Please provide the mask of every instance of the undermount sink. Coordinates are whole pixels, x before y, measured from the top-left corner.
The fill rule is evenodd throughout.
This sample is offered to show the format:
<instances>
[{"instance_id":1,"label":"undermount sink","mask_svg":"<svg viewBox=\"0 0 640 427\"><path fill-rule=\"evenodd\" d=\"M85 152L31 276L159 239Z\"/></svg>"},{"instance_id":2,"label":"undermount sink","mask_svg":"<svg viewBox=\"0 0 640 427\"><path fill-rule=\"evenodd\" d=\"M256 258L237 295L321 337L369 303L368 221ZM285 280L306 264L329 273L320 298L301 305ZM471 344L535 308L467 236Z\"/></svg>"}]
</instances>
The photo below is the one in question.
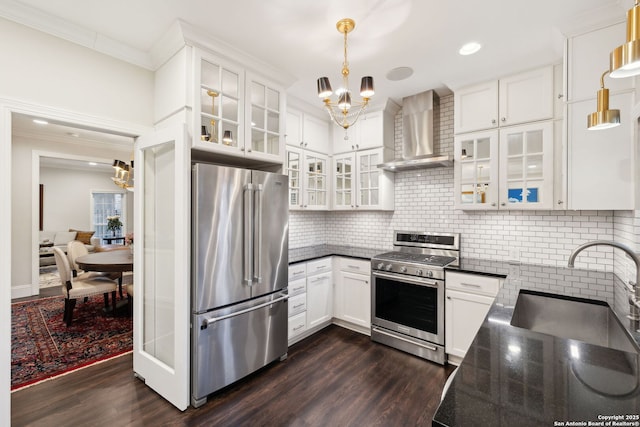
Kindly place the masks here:
<instances>
[{"instance_id":1,"label":"undermount sink","mask_svg":"<svg viewBox=\"0 0 640 427\"><path fill-rule=\"evenodd\" d=\"M638 354L639 350L633 339L618 319L607 303L599 301L557 295L533 291L521 290L518 296L510 325L566 339L572 339L600 346Z\"/></svg>"}]
</instances>

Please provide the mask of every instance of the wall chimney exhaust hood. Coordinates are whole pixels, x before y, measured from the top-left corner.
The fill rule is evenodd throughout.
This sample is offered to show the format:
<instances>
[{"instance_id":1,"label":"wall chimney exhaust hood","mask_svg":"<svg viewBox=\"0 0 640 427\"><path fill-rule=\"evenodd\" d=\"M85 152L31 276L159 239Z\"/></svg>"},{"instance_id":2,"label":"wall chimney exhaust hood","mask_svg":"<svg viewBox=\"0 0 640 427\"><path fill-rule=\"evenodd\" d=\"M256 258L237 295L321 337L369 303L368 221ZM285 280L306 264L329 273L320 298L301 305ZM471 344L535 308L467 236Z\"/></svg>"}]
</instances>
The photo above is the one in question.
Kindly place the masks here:
<instances>
[{"instance_id":1,"label":"wall chimney exhaust hood","mask_svg":"<svg viewBox=\"0 0 640 427\"><path fill-rule=\"evenodd\" d=\"M438 96L431 90L403 98L403 131L402 158L378 165L378 167L391 172L439 167L449 167L453 165L453 158L449 155L434 153L434 125L434 97Z\"/></svg>"}]
</instances>

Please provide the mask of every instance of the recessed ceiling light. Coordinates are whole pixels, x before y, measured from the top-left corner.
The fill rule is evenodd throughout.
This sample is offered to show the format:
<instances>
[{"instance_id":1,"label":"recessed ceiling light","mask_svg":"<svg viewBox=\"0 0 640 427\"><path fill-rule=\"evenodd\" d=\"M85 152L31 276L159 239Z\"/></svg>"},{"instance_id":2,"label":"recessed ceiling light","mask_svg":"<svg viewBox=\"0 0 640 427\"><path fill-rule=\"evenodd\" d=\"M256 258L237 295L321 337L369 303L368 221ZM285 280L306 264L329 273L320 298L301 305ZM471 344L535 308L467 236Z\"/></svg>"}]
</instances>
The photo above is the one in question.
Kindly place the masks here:
<instances>
[{"instance_id":1,"label":"recessed ceiling light","mask_svg":"<svg viewBox=\"0 0 640 427\"><path fill-rule=\"evenodd\" d=\"M393 81L398 81L406 79L410 77L413 73L413 69L409 67L398 67L389 71L386 75L386 79Z\"/></svg>"},{"instance_id":2,"label":"recessed ceiling light","mask_svg":"<svg viewBox=\"0 0 640 427\"><path fill-rule=\"evenodd\" d=\"M476 42L469 42L462 46L459 50L459 54L462 55L469 55L473 54L477 52L481 49L482 45L480 43Z\"/></svg>"},{"instance_id":3,"label":"recessed ceiling light","mask_svg":"<svg viewBox=\"0 0 640 427\"><path fill-rule=\"evenodd\" d=\"M91 166L97 166L97 163L95 162L89 162L88 164Z\"/></svg>"},{"instance_id":4,"label":"recessed ceiling light","mask_svg":"<svg viewBox=\"0 0 640 427\"><path fill-rule=\"evenodd\" d=\"M68 132L67 135L73 137L78 138L79 136L79 134L74 132Z\"/></svg>"},{"instance_id":5,"label":"recessed ceiling light","mask_svg":"<svg viewBox=\"0 0 640 427\"><path fill-rule=\"evenodd\" d=\"M33 119L33 122L37 124L44 125L48 124L48 122L44 120L40 119Z\"/></svg>"}]
</instances>

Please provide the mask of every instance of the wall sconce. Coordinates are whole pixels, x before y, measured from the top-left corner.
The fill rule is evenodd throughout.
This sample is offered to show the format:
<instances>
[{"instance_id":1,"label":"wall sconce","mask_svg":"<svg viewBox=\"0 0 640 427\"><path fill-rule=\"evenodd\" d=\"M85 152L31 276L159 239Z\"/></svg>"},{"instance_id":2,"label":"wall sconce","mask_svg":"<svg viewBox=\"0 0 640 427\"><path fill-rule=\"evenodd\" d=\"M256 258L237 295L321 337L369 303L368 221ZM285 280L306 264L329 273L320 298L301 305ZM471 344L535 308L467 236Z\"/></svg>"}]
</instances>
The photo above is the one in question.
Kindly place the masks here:
<instances>
[{"instance_id":1,"label":"wall sconce","mask_svg":"<svg viewBox=\"0 0 640 427\"><path fill-rule=\"evenodd\" d=\"M640 9L639 4L640 0L636 0L634 7L627 12L626 43L615 48L610 54L610 76L613 78L621 78L633 76L640 74Z\"/></svg>"},{"instance_id":2,"label":"wall sconce","mask_svg":"<svg viewBox=\"0 0 640 427\"><path fill-rule=\"evenodd\" d=\"M587 126L589 130L599 130L611 128L620 125L620 111L616 109L611 111L609 108L609 90L604 87L604 79L605 75L610 74L609 69L602 74L600 81L601 88L598 92L597 97L597 111L588 115L587 120Z\"/></svg>"}]
</instances>

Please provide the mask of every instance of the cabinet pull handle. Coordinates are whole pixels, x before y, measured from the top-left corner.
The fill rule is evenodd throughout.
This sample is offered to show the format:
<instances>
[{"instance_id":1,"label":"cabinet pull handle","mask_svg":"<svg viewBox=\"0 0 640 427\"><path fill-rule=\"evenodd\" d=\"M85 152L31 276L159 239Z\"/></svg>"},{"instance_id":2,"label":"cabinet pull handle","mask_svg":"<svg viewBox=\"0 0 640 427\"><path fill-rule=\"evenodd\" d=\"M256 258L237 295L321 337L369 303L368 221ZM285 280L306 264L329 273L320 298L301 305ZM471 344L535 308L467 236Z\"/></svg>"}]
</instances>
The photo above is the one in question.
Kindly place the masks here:
<instances>
[{"instance_id":1,"label":"cabinet pull handle","mask_svg":"<svg viewBox=\"0 0 640 427\"><path fill-rule=\"evenodd\" d=\"M494 203L491 203L491 206L495 207L496 205L495 201Z\"/></svg>"},{"instance_id":2,"label":"cabinet pull handle","mask_svg":"<svg viewBox=\"0 0 640 427\"><path fill-rule=\"evenodd\" d=\"M294 331L296 331L304 327L305 325L303 324L301 325L300 325L297 327L293 328Z\"/></svg>"},{"instance_id":3,"label":"cabinet pull handle","mask_svg":"<svg viewBox=\"0 0 640 427\"><path fill-rule=\"evenodd\" d=\"M462 283L459 283L463 286L471 287L476 288L481 288L481 285L469 283L460 282Z\"/></svg>"},{"instance_id":4,"label":"cabinet pull handle","mask_svg":"<svg viewBox=\"0 0 640 427\"><path fill-rule=\"evenodd\" d=\"M494 119L492 119L492 124L496 124L496 120Z\"/></svg>"},{"instance_id":5,"label":"cabinet pull handle","mask_svg":"<svg viewBox=\"0 0 640 427\"><path fill-rule=\"evenodd\" d=\"M502 201L501 206L506 206L506 204L507 203L503 202Z\"/></svg>"},{"instance_id":6,"label":"cabinet pull handle","mask_svg":"<svg viewBox=\"0 0 640 427\"><path fill-rule=\"evenodd\" d=\"M506 117L502 117L501 120L502 122L506 122Z\"/></svg>"},{"instance_id":7,"label":"cabinet pull handle","mask_svg":"<svg viewBox=\"0 0 640 427\"><path fill-rule=\"evenodd\" d=\"M558 200L557 203L559 205L563 204L563 201L562 200Z\"/></svg>"},{"instance_id":8,"label":"cabinet pull handle","mask_svg":"<svg viewBox=\"0 0 640 427\"><path fill-rule=\"evenodd\" d=\"M565 96L562 94L558 94L557 97L559 99L561 99Z\"/></svg>"},{"instance_id":9,"label":"cabinet pull handle","mask_svg":"<svg viewBox=\"0 0 640 427\"><path fill-rule=\"evenodd\" d=\"M451 297L449 296L446 297L448 298L446 299L451 300Z\"/></svg>"},{"instance_id":10,"label":"cabinet pull handle","mask_svg":"<svg viewBox=\"0 0 640 427\"><path fill-rule=\"evenodd\" d=\"M352 269L356 269L358 270L361 268L358 266L352 265L348 265L347 267Z\"/></svg>"},{"instance_id":11,"label":"cabinet pull handle","mask_svg":"<svg viewBox=\"0 0 640 427\"><path fill-rule=\"evenodd\" d=\"M294 305L293 308L294 309L301 307L305 304L303 303L299 303L301 304Z\"/></svg>"}]
</instances>

